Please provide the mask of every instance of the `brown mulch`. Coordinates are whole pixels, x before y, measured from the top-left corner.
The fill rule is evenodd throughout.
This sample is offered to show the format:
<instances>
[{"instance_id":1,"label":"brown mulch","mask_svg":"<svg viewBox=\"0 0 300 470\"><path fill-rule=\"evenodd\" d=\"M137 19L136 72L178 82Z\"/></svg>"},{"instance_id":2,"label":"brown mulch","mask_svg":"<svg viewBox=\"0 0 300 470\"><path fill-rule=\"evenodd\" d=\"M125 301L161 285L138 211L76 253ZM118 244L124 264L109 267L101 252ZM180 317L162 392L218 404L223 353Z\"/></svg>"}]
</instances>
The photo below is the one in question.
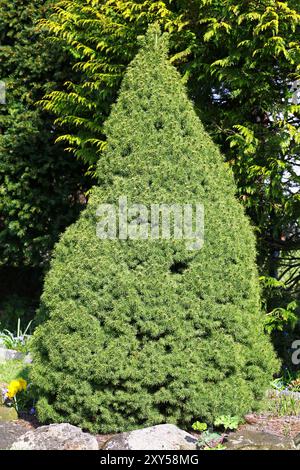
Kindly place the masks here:
<instances>
[{"instance_id":1,"label":"brown mulch","mask_svg":"<svg viewBox=\"0 0 300 470\"><path fill-rule=\"evenodd\" d=\"M10 421L10 422L23 427L29 430L33 429L33 427L28 421L21 419L17 419L19 420Z\"/></svg>"},{"instance_id":2,"label":"brown mulch","mask_svg":"<svg viewBox=\"0 0 300 470\"><path fill-rule=\"evenodd\" d=\"M300 432L300 416L290 416L276 417L269 414L253 414L245 416L246 424L241 426L240 429L246 428L273 434L282 437L290 437L295 438Z\"/></svg>"},{"instance_id":3,"label":"brown mulch","mask_svg":"<svg viewBox=\"0 0 300 470\"><path fill-rule=\"evenodd\" d=\"M41 425L37 419L36 416L21 412L19 415L19 419L16 421L17 423L26 427L30 430L35 429L41 426Z\"/></svg>"}]
</instances>

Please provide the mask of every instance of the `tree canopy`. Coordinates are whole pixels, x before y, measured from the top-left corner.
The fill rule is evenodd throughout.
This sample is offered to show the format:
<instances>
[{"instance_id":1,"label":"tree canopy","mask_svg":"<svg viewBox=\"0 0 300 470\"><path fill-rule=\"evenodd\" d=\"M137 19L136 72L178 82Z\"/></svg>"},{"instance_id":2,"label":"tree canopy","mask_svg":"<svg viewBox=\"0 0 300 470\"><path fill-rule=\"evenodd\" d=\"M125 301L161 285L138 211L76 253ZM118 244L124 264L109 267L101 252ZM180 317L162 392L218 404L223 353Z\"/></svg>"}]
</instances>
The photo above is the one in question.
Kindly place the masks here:
<instances>
[{"instance_id":1,"label":"tree canopy","mask_svg":"<svg viewBox=\"0 0 300 470\"><path fill-rule=\"evenodd\" d=\"M51 250L60 233L75 219L84 203L83 191L85 187L84 165L65 153L62 144L55 144L57 133L53 121L53 116L37 107L36 103L48 91L59 87L65 80L71 69L70 60L64 55L59 47L49 48L44 36L38 29L38 21L47 14L48 9L47 2L39 0L10 2L0 0L0 79L5 85L5 103L0 104L0 266L33 267L46 265L49 261Z\"/></svg>"}]
</instances>

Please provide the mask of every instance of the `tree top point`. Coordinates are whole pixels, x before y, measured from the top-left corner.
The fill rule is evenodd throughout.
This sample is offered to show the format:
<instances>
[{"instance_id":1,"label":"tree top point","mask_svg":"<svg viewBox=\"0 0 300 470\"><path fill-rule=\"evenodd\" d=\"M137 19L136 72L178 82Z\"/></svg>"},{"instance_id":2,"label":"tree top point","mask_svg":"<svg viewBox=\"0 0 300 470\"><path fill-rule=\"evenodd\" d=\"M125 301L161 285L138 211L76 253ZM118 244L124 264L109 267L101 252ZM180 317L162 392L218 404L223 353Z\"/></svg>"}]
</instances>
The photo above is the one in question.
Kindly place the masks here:
<instances>
[{"instance_id":1,"label":"tree top point","mask_svg":"<svg viewBox=\"0 0 300 470\"><path fill-rule=\"evenodd\" d=\"M138 39L141 45L145 49L158 51L162 53L168 54L168 43L169 35L166 33L162 33L161 29L158 23L150 24L146 33L144 36L140 36Z\"/></svg>"}]
</instances>

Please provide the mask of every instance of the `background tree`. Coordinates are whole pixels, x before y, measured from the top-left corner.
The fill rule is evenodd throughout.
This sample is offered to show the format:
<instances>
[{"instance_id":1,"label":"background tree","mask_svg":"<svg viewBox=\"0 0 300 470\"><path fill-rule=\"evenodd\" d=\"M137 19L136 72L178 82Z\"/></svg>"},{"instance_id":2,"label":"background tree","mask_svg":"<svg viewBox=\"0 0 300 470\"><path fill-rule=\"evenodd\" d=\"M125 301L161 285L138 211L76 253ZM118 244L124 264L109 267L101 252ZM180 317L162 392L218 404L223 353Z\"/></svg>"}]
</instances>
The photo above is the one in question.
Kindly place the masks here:
<instances>
[{"instance_id":1,"label":"background tree","mask_svg":"<svg viewBox=\"0 0 300 470\"><path fill-rule=\"evenodd\" d=\"M37 28L37 23L47 12L49 3L39 0L18 0L14 2L0 0L0 79L6 84L6 104L0 104L0 255L1 301L0 308L10 314L13 309L7 305L7 297L13 302L16 310L14 317L20 314L19 302L14 298L17 293L32 299L38 296L40 287L40 275L48 263L51 250L60 233L75 219L84 203L83 192L87 182L84 165L64 152L62 145L53 143L57 136L52 116L36 107L35 103L48 91L59 86L66 78L71 71L70 61L58 47L49 48L44 39L44 35ZM29 306L25 303L24 310L29 310Z\"/></svg>"},{"instance_id":2,"label":"background tree","mask_svg":"<svg viewBox=\"0 0 300 470\"><path fill-rule=\"evenodd\" d=\"M58 4L50 21L44 23L46 30L75 57L75 70L81 71L79 80L69 80L66 90L49 94L44 105L58 116L57 123L72 126L73 131L59 138L68 142L68 148L93 168L105 146L103 123L114 100L127 64L136 53L138 36L145 31L149 23L156 21L171 34L171 62L178 67L187 83L190 96L194 101L200 116L216 142L220 144L235 175L238 186L238 196L243 202L256 228L259 244L259 261L263 275L277 277L281 272L280 264L284 266L285 278L299 295L299 256L295 250L299 249L299 102L293 98L293 84L299 77L300 55L299 3L294 1L204 0L171 1L64 0Z\"/></svg>"}]
</instances>

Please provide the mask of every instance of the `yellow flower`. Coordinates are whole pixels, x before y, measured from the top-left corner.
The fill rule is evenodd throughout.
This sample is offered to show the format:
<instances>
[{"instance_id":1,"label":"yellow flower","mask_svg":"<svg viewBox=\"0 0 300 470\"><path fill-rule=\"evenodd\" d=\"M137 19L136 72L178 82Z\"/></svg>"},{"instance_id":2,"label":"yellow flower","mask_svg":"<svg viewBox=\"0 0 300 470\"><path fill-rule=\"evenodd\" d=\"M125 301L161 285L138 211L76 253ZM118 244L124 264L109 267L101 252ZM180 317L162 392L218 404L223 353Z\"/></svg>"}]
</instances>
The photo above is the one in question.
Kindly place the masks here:
<instances>
[{"instance_id":1,"label":"yellow flower","mask_svg":"<svg viewBox=\"0 0 300 470\"><path fill-rule=\"evenodd\" d=\"M14 380L10 382L7 393L7 397L10 399L14 398L17 393L18 393L20 385L18 380Z\"/></svg>"},{"instance_id":2,"label":"yellow flower","mask_svg":"<svg viewBox=\"0 0 300 470\"><path fill-rule=\"evenodd\" d=\"M26 380L22 379L17 379L19 380L12 380L9 385L8 387L7 396L9 399L13 399L19 391L20 392L27 389L27 384Z\"/></svg>"},{"instance_id":3,"label":"yellow flower","mask_svg":"<svg viewBox=\"0 0 300 470\"><path fill-rule=\"evenodd\" d=\"M27 381L23 379L19 379L20 389L21 389L20 391L24 390L25 391L27 387Z\"/></svg>"}]
</instances>

